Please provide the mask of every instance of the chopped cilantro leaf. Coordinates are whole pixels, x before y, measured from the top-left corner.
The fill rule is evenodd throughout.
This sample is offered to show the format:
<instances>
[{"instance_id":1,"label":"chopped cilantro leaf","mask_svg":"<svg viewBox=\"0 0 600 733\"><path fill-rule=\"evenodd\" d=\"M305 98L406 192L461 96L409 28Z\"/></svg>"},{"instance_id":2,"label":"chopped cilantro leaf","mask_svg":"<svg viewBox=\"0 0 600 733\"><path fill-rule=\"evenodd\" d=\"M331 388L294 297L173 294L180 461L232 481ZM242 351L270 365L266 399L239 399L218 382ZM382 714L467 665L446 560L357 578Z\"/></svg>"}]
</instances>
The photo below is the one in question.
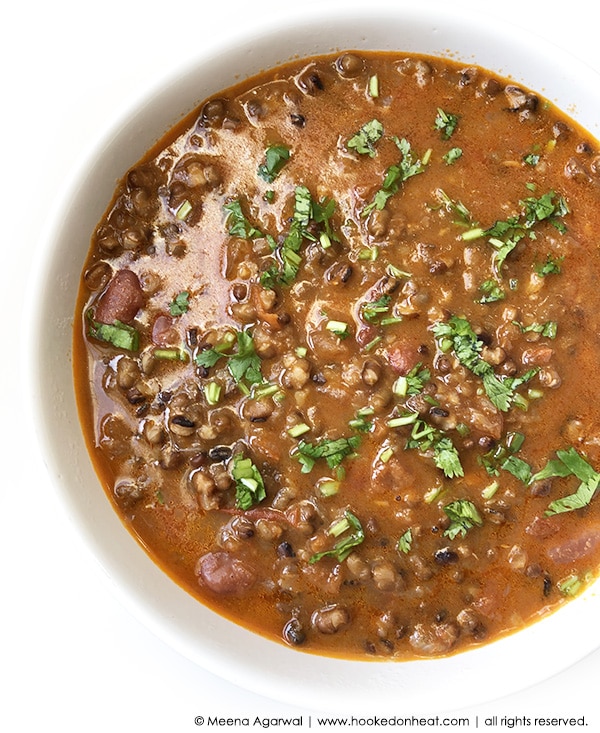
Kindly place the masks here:
<instances>
[{"instance_id":1,"label":"chopped cilantro leaf","mask_svg":"<svg viewBox=\"0 0 600 733\"><path fill-rule=\"evenodd\" d=\"M576 491L568 496L552 501L545 512L546 516L552 516L556 514L573 511L584 508L590 503L597 491L600 480L600 478L588 483L582 482Z\"/></svg>"},{"instance_id":2,"label":"chopped cilantro leaf","mask_svg":"<svg viewBox=\"0 0 600 733\"><path fill-rule=\"evenodd\" d=\"M261 370L261 363L260 358L256 353L253 339L249 331L236 331L235 335L236 351L229 353L225 353L233 346L233 342L229 340L212 348L200 351L195 358L195 362L199 367L212 368L221 358L225 358L227 362L227 367L234 380L243 391L248 391L248 385L261 384L264 380Z\"/></svg>"},{"instance_id":3,"label":"chopped cilantro leaf","mask_svg":"<svg viewBox=\"0 0 600 733\"><path fill-rule=\"evenodd\" d=\"M483 359L480 354L483 344L477 337L470 324L466 319L453 315L448 322L439 322L434 325L433 331L442 350L453 349L459 362L477 376L482 379L484 388L489 399L500 410L506 412L511 406L515 398L515 390L534 376L537 370L530 370L520 377L510 377L500 378L495 374L492 366Z\"/></svg>"},{"instance_id":4,"label":"chopped cilantro leaf","mask_svg":"<svg viewBox=\"0 0 600 733\"><path fill-rule=\"evenodd\" d=\"M239 199L235 199L223 205L223 208L226 213L226 221L228 228L229 235L245 239L251 239L263 236L262 232L253 226L246 217L243 212L241 203Z\"/></svg>"},{"instance_id":5,"label":"chopped cilantro leaf","mask_svg":"<svg viewBox=\"0 0 600 733\"><path fill-rule=\"evenodd\" d=\"M508 256L525 236L535 237L533 229L539 222L548 221L561 233L565 233L566 227L561 219L569 213L568 206L564 198L551 191L537 198L531 196L519 202L522 210L521 214L512 216L504 220L497 221L487 229L477 228L469 230L462 235L465 240L487 237L489 243L494 249L492 263L495 274L499 275Z\"/></svg>"},{"instance_id":6,"label":"chopped cilantro leaf","mask_svg":"<svg viewBox=\"0 0 600 733\"><path fill-rule=\"evenodd\" d=\"M335 209L335 201L323 198L318 202L314 201L307 186L296 186L294 196L294 213L288 234L280 244L274 247L276 256L278 261L262 273L260 281L264 288L273 288L277 285L289 285L296 277L302 262L300 251L305 239L315 241L317 237L309 228L312 221L322 227L321 242L329 244L332 240L337 240L337 236L332 231L330 220Z\"/></svg>"},{"instance_id":7,"label":"chopped cilantro leaf","mask_svg":"<svg viewBox=\"0 0 600 733\"><path fill-rule=\"evenodd\" d=\"M257 171L259 176L268 183L272 183L290 158L290 149L286 146L282 144L276 144L268 147L265 152L265 163L260 165Z\"/></svg>"},{"instance_id":8,"label":"chopped cilantro leaf","mask_svg":"<svg viewBox=\"0 0 600 733\"><path fill-rule=\"evenodd\" d=\"M317 443L308 443L302 440L296 448L298 460L302 465L302 472L307 473L311 471L318 459L324 459L329 468L337 468L341 463L345 457L353 454L356 450L360 442L360 436L353 436L349 438L327 439L323 439Z\"/></svg>"},{"instance_id":9,"label":"chopped cilantro leaf","mask_svg":"<svg viewBox=\"0 0 600 733\"><path fill-rule=\"evenodd\" d=\"M209 368L213 367L224 354L220 352L213 348L209 348L201 351L197 354L194 360L197 365L202 367Z\"/></svg>"},{"instance_id":10,"label":"chopped cilantro leaf","mask_svg":"<svg viewBox=\"0 0 600 733\"><path fill-rule=\"evenodd\" d=\"M381 315L388 312L391 301L391 296L386 294L374 301L364 302L361 305L361 314L364 319L369 322L372 323L376 322Z\"/></svg>"},{"instance_id":11,"label":"chopped cilantro leaf","mask_svg":"<svg viewBox=\"0 0 600 733\"><path fill-rule=\"evenodd\" d=\"M454 134L460 118L455 114L449 113L440 108L438 108L436 117L434 123L434 129L440 131L443 139L447 140Z\"/></svg>"},{"instance_id":12,"label":"chopped cilantro leaf","mask_svg":"<svg viewBox=\"0 0 600 733\"><path fill-rule=\"evenodd\" d=\"M112 324L107 324L96 322L93 318L89 310L87 315L89 322L89 335L96 339L110 344L116 347L129 351L138 351L139 347L139 332L133 327L116 319Z\"/></svg>"},{"instance_id":13,"label":"chopped cilantro leaf","mask_svg":"<svg viewBox=\"0 0 600 733\"><path fill-rule=\"evenodd\" d=\"M535 264L535 272L541 277L545 277L551 274L560 274L561 270L561 264L564 258L563 257L555 258L548 254L545 262L541 264Z\"/></svg>"},{"instance_id":14,"label":"chopped cilantro leaf","mask_svg":"<svg viewBox=\"0 0 600 733\"><path fill-rule=\"evenodd\" d=\"M182 291L177 295L169 305L169 311L172 317L176 317L182 315L188 311L189 307L189 291Z\"/></svg>"},{"instance_id":15,"label":"chopped cilantro leaf","mask_svg":"<svg viewBox=\"0 0 600 733\"><path fill-rule=\"evenodd\" d=\"M481 516L475 505L470 500L464 499L459 499L443 507L443 510L451 521L450 526L445 530L444 535L452 539L458 536L464 537L469 529L484 524Z\"/></svg>"},{"instance_id":16,"label":"chopped cilantro leaf","mask_svg":"<svg viewBox=\"0 0 600 733\"><path fill-rule=\"evenodd\" d=\"M448 478L463 477L464 471L458 453L450 437L440 430L420 419L415 419L412 423L411 433L406 445L406 449L414 449L424 452L432 450L434 463Z\"/></svg>"},{"instance_id":17,"label":"chopped cilantro leaf","mask_svg":"<svg viewBox=\"0 0 600 733\"><path fill-rule=\"evenodd\" d=\"M383 134L383 125L376 118L363 125L357 133L347 141L347 148L354 150L359 154L366 154L373 158L376 154L374 145L380 140Z\"/></svg>"},{"instance_id":18,"label":"chopped cilantro leaf","mask_svg":"<svg viewBox=\"0 0 600 733\"><path fill-rule=\"evenodd\" d=\"M397 543L397 550L407 555L411 550L413 538L411 529L409 528L401 535Z\"/></svg>"},{"instance_id":19,"label":"chopped cilantro leaf","mask_svg":"<svg viewBox=\"0 0 600 733\"><path fill-rule=\"evenodd\" d=\"M506 471L510 473L527 486L531 482L532 472L530 465L522 459L514 455L511 455L506 458L501 467Z\"/></svg>"},{"instance_id":20,"label":"chopped cilantro leaf","mask_svg":"<svg viewBox=\"0 0 600 733\"><path fill-rule=\"evenodd\" d=\"M501 468L510 470L511 465L510 458L519 451L523 444L525 437L523 433L517 432L508 432L502 441L496 445L479 459L489 475L498 476Z\"/></svg>"},{"instance_id":21,"label":"chopped cilantro leaf","mask_svg":"<svg viewBox=\"0 0 600 733\"><path fill-rule=\"evenodd\" d=\"M340 563L344 561L350 554L354 548L362 543L365 537L363 528L357 517L351 511L346 511L343 518L329 528L328 534L337 537L345 533L351 529L354 530L351 534L341 538L332 549L317 553L312 556L309 561L311 564L317 562L325 557L333 557Z\"/></svg>"},{"instance_id":22,"label":"chopped cilantro leaf","mask_svg":"<svg viewBox=\"0 0 600 733\"><path fill-rule=\"evenodd\" d=\"M513 321L513 324L519 327L522 333L532 332L537 333L547 338L552 339L556 338L558 326L557 321L549 321L542 323L535 323L525 326L517 321Z\"/></svg>"},{"instance_id":23,"label":"chopped cilantro leaf","mask_svg":"<svg viewBox=\"0 0 600 733\"><path fill-rule=\"evenodd\" d=\"M427 368L422 368L422 363L420 362L406 375L407 387L406 393L409 395L415 395L419 394L423 391L425 384L431 379L431 371Z\"/></svg>"},{"instance_id":24,"label":"chopped cilantro leaf","mask_svg":"<svg viewBox=\"0 0 600 733\"><path fill-rule=\"evenodd\" d=\"M230 373L238 385L245 382L251 385L263 382L260 358L256 353L252 337L248 331L237 331L237 352L229 356L227 366Z\"/></svg>"},{"instance_id":25,"label":"chopped cilantro leaf","mask_svg":"<svg viewBox=\"0 0 600 733\"><path fill-rule=\"evenodd\" d=\"M540 159L540 155L535 153L531 153L523 156L523 162L527 165L534 167L539 163Z\"/></svg>"},{"instance_id":26,"label":"chopped cilantro leaf","mask_svg":"<svg viewBox=\"0 0 600 733\"><path fill-rule=\"evenodd\" d=\"M457 450L448 436L440 438L434 442L433 447L434 455L433 459L436 466L443 471L444 475L448 478L462 477L464 473Z\"/></svg>"},{"instance_id":27,"label":"chopped cilantro leaf","mask_svg":"<svg viewBox=\"0 0 600 733\"><path fill-rule=\"evenodd\" d=\"M483 304L495 302L499 301L505 298L505 294L500 284L494 279L488 279L479 286L479 291L482 295L476 302Z\"/></svg>"},{"instance_id":28,"label":"chopped cilantro leaf","mask_svg":"<svg viewBox=\"0 0 600 733\"><path fill-rule=\"evenodd\" d=\"M425 170L425 164L424 160L425 156L421 159L413 160L412 150L409 142L405 138L399 139L395 136L393 139L402 154L402 157L399 163L391 165L386 171L382 186L376 193L371 203L364 207L361 216L366 217L372 210L376 209L380 210L384 209L389 198L398 192L401 184L409 178L421 173Z\"/></svg>"},{"instance_id":29,"label":"chopped cilantro leaf","mask_svg":"<svg viewBox=\"0 0 600 733\"><path fill-rule=\"evenodd\" d=\"M461 148L457 147L452 147L447 153L443 155L444 162L448 165L452 165L458 160L462 157L463 152Z\"/></svg>"},{"instance_id":30,"label":"chopped cilantro leaf","mask_svg":"<svg viewBox=\"0 0 600 733\"><path fill-rule=\"evenodd\" d=\"M549 478L566 478L574 475L581 483L575 492L562 498L552 501L545 512L547 516L568 512L583 508L589 504L595 495L600 484L600 474L571 446L565 450L556 450L556 459L550 459L544 468L532 476L532 481L537 481Z\"/></svg>"}]
</instances>

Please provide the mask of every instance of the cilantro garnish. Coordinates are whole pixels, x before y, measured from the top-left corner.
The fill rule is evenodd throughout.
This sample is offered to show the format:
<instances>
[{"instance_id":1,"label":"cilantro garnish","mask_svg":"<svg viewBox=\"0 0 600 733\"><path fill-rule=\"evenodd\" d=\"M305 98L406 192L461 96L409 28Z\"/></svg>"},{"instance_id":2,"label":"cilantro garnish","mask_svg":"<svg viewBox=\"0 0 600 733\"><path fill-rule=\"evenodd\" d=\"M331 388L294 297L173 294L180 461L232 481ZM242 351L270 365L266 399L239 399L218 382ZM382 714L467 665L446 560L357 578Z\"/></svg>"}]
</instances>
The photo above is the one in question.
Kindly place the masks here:
<instances>
[{"instance_id":1,"label":"cilantro garnish","mask_svg":"<svg viewBox=\"0 0 600 733\"><path fill-rule=\"evenodd\" d=\"M540 155L536 153L528 153L523 158L523 162L527 165L534 167L539 163L540 159Z\"/></svg>"},{"instance_id":2,"label":"cilantro garnish","mask_svg":"<svg viewBox=\"0 0 600 733\"><path fill-rule=\"evenodd\" d=\"M290 149L286 146L282 144L276 144L268 147L265 152L265 163L258 166L257 174L268 183L272 183L290 158Z\"/></svg>"},{"instance_id":3,"label":"cilantro garnish","mask_svg":"<svg viewBox=\"0 0 600 733\"><path fill-rule=\"evenodd\" d=\"M355 151L360 154L366 154L373 158L377 153L374 146L381 138L383 134L383 125L376 118L363 125L357 133L353 137L348 140L347 145L348 148Z\"/></svg>"},{"instance_id":4,"label":"cilantro garnish","mask_svg":"<svg viewBox=\"0 0 600 733\"><path fill-rule=\"evenodd\" d=\"M458 160L462 157L463 152L461 148L457 147L452 147L447 153L442 156L442 158L447 165L452 165Z\"/></svg>"},{"instance_id":5,"label":"cilantro garnish","mask_svg":"<svg viewBox=\"0 0 600 733\"><path fill-rule=\"evenodd\" d=\"M263 236L262 232L251 224L243 212L241 203L239 199L235 199L223 205L226 215L226 222L228 226L228 233L232 236L238 237L244 239L251 239Z\"/></svg>"},{"instance_id":6,"label":"cilantro garnish","mask_svg":"<svg viewBox=\"0 0 600 733\"><path fill-rule=\"evenodd\" d=\"M494 279L488 279L479 286L479 291L482 295L476 302L483 304L496 302L505 298L505 293L499 283Z\"/></svg>"},{"instance_id":7,"label":"cilantro garnish","mask_svg":"<svg viewBox=\"0 0 600 733\"><path fill-rule=\"evenodd\" d=\"M434 129L440 131L443 139L448 140L454 133L458 124L459 118L456 114L446 112L442 109L438 107L436 117L434 123Z\"/></svg>"},{"instance_id":8,"label":"cilantro garnish","mask_svg":"<svg viewBox=\"0 0 600 733\"><path fill-rule=\"evenodd\" d=\"M229 372L242 391L249 392L248 385L260 384L264 381L261 369L261 363L260 358L256 353L253 339L249 331L236 331L235 336L237 350L232 353L226 353L233 344L230 340L211 348L202 351L195 356L196 365L211 369L222 357L226 359Z\"/></svg>"},{"instance_id":9,"label":"cilantro garnish","mask_svg":"<svg viewBox=\"0 0 600 733\"><path fill-rule=\"evenodd\" d=\"M445 530L444 535L452 539L458 536L464 537L469 529L484 524L481 516L475 505L470 500L464 499L459 499L443 507L443 510L451 521L450 526Z\"/></svg>"},{"instance_id":10,"label":"cilantro garnish","mask_svg":"<svg viewBox=\"0 0 600 733\"><path fill-rule=\"evenodd\" d=\"M392 389L394 394L399 397L404 397L408 395L415 395L419 394L423 391L425 384L431 379L431 371L427 368L423 368L422 362L418 362L405 376L399 376L394 383Z\"/></svg>"},{"instance_id":11,"label":"cilantro garnish","mask_svg":"<svg viewBox=\"0 0 600 733\"><path fill-rule=\"evenodd\" d=\"M447 478L463 477L464 473L457 450L448 436L440 437L434 441L433 446L434 455L433 459L436 466L442 471Z\"/></svg>"},{"instance_id":12,"label":"cilantro garnish","mask_svg":"<svg viewBox=\"0 0 600 733\"><path fill-rule=\"evenodd\" d=\"M228 357L228 366L230 373L238 385L244 381L250 384L258 384L263 381L260 358L256 353L253 339L249 332L245 331L237 331L237 352Z\"/></svg>"},{"instance_id":13,"label":"cilantro garnish","mask_svg":"<svg viewBox=\"0 0 600 733\"><path fill-rule=\"evenodd\" d=\"M312 469L318 459L324 459L329 468L337 468L346 457L353 454L356 450L360 442L360 436L352 436L348 438L328 439L323 439L316 443L309 443L305 441L301 441L296 448L296 455L298 460L302 466L302 473L309 473Z\"/></svg>"},{"instance_id":14,"label":"cilantro garnish","mask_svg":"<svg viewBox=\"0 0 600 733\"><path fill-rule=\"evenodd\" d=\"M391 301L391 296L386 294L379 297L376 301L362 302L360 311L363 318L370 323L376 322L381 315L388 312Z\"/></svg>"},{"instance_id":15,"label":"cilantro garnish","mask_svg":"<svg viewBox=\"0 0 600 733\"><path fill-rule=\"evenodd\" d=\"M236 506L241 509L245 510L254 505L259 503L266 498L266 492L263 479L259 471L249 458L244 457L242 453L234 454L231 473L235 482L236 494Z\"/></svg>"},{"instance_id":16,"label":"cilantro garnish","mask_svg":"<svg viewBox=\"0 0 600 733\"><path fill-rule=\"evenodd\" d=\"M548 254L545 262L541 264L535 264L535 271L541 278L551 274L560 274L561 270L561 264L564 258L562 257L555 258L550 254Z\"/></svg>"},{"instance_id":17,"label":"cilantro garnish","mask_svg":"<svg viewBox=\"0 0 600 733\"><path fill-rule=\"evenodd\" d=\"M442 189L438 188L435 192L437 198L448 212L457 216L459 218L453 222L459 225L466 225L473 226L470 210L460 201L455 201Z\"/></svg>"},{"instance_id":18,"label":"cilantro garnish","mask_svg":"<svg viewBox=\"0 0 600 733\"><path fill-rule=\"evenodd\" d=\"M508 458L518 452L522 446L525 439L524 434L516 431L507 433L503 440L496 445L479 459L489 475L494 476L499 476L499 469L504 468L504 465Z\"/></svg>"},{"instance_id":19,"label":"cilantro garnish","mask_svg":"<svg viewBox=\"0 0 600 733\"><path fill-rule=\"evenodd\" d=\"M311 564L319 561L324 557L334 557L338 562L342 562L349 556L353 549L364 541L364 532L361 524L357 517L350 511L346 511L343 518L337 521L329 528L328 533L330 536L338 537L352 529L352 533L344 537L337 542L332 549L317 553L312 556L309 561Z\"/></svg>"},{"instance_id":20,"label":"cilantro garnish","mask_svg":"<svg viewBox=\"0 0 600 733\"><path fill-rule=\"evenodd\" d=\"M537 198L531 196L519 202L522 212L505 220L497 221L488 229L477 228L469 230L463 234L463 239L470 240L482 237L488 237L488 242L494 249L492 263L495 273L499 274L506 259L524 237L535 238L534 228L539 222L548 221L562 234L567 230L561 219L569 213L568 206L564 198L551 191Z\"/></svg>"},{"instance_id":21,"label":"cilantro garnish","mask_svg":"<svg viewBox=\"0 0 600 733\"><path fill-rule=\"evenodd\" d=\"M362 212L362 216L365 217L374 209L383 210L389 198L398 192L401 184L409 178L421 173L425 170L426 160L426 155L421 159L413 160L413 156L410 143L404 138L400 139L394 136L393 140L402 154L402 158L398 164L394 164L388 168L385 174L382 186L376 193L372 202L365 207Z\"/></svg>"},{"instance_id":22,"label":"cilantro garnish","mask_svg":"<svg viewBox=\"0 0 600 733\"><path fill-rule=\"evenodd\" d=\"M173 300L169 305L169 311L172 317L176 317L182 315L188 311L189 307L189 291L183 291L177 294Z\"/></svg>"},{"instance_id":23,"label":"cilantro garnish","mask_svg":"<svg viewBox=\"0 0 600 733\"><path fill-rule=\"evenodd\" d=\"M433 451L433 462L444 474L448 478L462 477L464 473L458 453L450 437L440 430L420 419L416 419L412 424L411 434L406 444L406 449L416 449L422 452Z\"/></svg>"},{"instance_id":24,"label":"cilantro garnish","mask_svg":"<svg viewBox=\"0 0 600 733\"><path fill-rule=\"evenodd\" d=\"M212 367L225 355L219 351L215 348L209 348L203 350L196 355L195 359L195 363L199 366L207 368L207 369Z\"/></svg>"},{"instance_id":25,"label":"cilantro garnish","mask_svg":"<svg viewBox=\"0 0 600 733\"><path fill-rule=\"evenodd\" d=\"M517 321L513 321L513 324L519 327L522 333L533 332L550 339L556 338L558 326L557 321L549 321L542 323L535 323L525 326Z\"/></svg>"},{"instance_id":26,"label":"cilantro garnish","mask_svg":"<svg viewBox=\"0 0 600 733\"><path fill-rule=\"evenodd\" d=\"M483 344L477 337L470 324L466 319L453 315L448 322L439 322L434 325L433 330L442 351L453 350L459 362L477 376L482 379L484 388L489 399L498 409L505 412L509 410L515 400L515 392L517 388L531 379L538 370L532 369L519 377L510 377L500 378L495 374L492 366L481 358L480 354Z\"/></svg>"},{"instance_id":27,"label":"cilantro garnish","mask_svg":"<svg viewBox=\"0 0 600 733\"><path fill-rule=\"evenodd\" d=\"M89 335L92 337L104 342L109 343L116 347L129 351L139 351L139 332L133 327L116 319L112 324L106 324L95 321L92 316L91 311L88 311L87 316L89 323Z\"/></svg>"},{"instance_id":28,"label":"cilantro garnish","mask_svg":"<svg viewBox=\"0 0 600 733\"><path fill-rule=\"evenodd\" d=\"M276 246L276 254L278 262L261 274L261 284L267 288L273 288L276 284L289 285L295 278L302 262L300 250L305 239L314 241L318 238L308 229L311 222L321 225L322 232L319 238L323 246L329 246L332 239L337 239L331 228L330 220L335 208L335 201L324 198L318 202L314 201L309 190L305 185L295 187L294 212L289 232L281 244Z\"/></svg>"},{"instance_id":29,"label":"cilantro garnish","mask_svg":"<svg viewBox=\"0 0 600 733\"><path fill-rule=\"evenodd\" d=\"M397 545L397 550L407 555L411 550L413 538L411 529L409 528L402 534L398 540Z\"/></svg>"},{"instance_id":30,"label":"cilantro garnish","mask_svg":"<svg viewBox=\"0 0 600 733\"><path fill-rule=\"evenodd\" d=\"M575 476L581 483L575 492L565 497L556 500L551 503L545 513L548 516L580 509L588 505L594 496L600 484L600 474L571 446L568 450L556 450L556 459L551 459L542 470L533 475L532 481L542 480L546 478Z\"/></svg>"},{"instance_id":31,"label":"cilantro garnish","mask_svg":"<svg viewBox=\"0 0 600 733\"><path fill-rule=\"evenodd\" d=\"M530 465L522 459L514 455L511 455L506 458L501 467L523 483L527 485L531 482L532 472Z\"/></svg>"}]
</instances>

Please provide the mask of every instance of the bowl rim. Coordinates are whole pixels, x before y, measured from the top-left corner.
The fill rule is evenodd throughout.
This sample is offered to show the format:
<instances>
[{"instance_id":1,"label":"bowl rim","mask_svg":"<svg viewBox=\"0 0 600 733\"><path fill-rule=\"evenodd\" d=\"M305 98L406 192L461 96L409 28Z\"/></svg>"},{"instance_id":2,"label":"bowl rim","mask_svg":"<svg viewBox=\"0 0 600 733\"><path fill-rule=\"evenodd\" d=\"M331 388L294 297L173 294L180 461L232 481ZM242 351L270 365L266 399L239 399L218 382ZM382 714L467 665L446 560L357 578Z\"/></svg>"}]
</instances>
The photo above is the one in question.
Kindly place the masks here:
<instances>
[{"instance_id":1,"label":"bowl rim","mask_svg":"<svg viewBox=\"0 0 600 733\"><path fill-rule=\"evenodd\" d=\"M341 23L337 3L314 10L308 19L299 11L283 14L237 34L220 50L212 48L152 83L116 114L108 130L79 161L56 200L32 275L34 295L26 315L29 335L28 392L39 448L60 504L118 600L158 637L187 658L233 684L278 701L325 711L347 711L349 698L356 708L391 712L432 710L431 672L445 680L446 690L435 690L435 706L441 710L453 710L485 702L525 689L571 666L600 645L600 631L593 632L598 600L593 588L555 613L519 632L455 656L406 662L344 660L302 653L263 638L236 625L198 603L158 569L115 516L102 515L102 526L111 527L111 547L90 514L90 500L77 489L90 480L89 466L71 466L67 458L81 451L81 442L67 432L74 401L67 388L66 380L48 372L64 370L64 361L70 359L71 323L64 312L53 314L57 282L63 300L73 280L61 281L56 253L67 254L64 243L73 224L87 216L73 207L103 168L103 160L130 139L149 110L157 110L170 99L189 95L190 84L196 76L217 70L233 57L246 62L253 72L259 71L265 43L274 45L269 57L287 53L280 63L296 55L288 53L291 36L314 37L301 48L317 47L324 49L334 24L338 35L356 38L358 43L330 45L330 49L370 48L369 39L388 37L390 26L421 41L420 33L428 32L439 55L493 68L447 47L447 38L468 38L468 46L481 32L491 44L510 34L514 65L529 60L553 71L553 83L547 88L532 87L518 70L494 68L500 75L516 79L554 101L546 89L554 90L557 77L576 69L576 84L569 75L573 103L563 110L575 117L585 102L584 93L592 81L600 89L598 74L566 51L515 26L481 12L471 18L469 28L456 13L435 2L423 7L377 5L362 9L359 3L343 3L345 18ZM69 339L69 350L48 356L47 321L39 315L51 313L63 344ZM570 629L588 628L566 645L555 629L567 624ZM510 671L495 672L499 660L520 660ZM119 564L118 553L131 552L131 563ZM115 514L97 480L106 508ZM545 652L538 660L531 657L545 647ZM145 140L142 153L156 141ZM161 121L153 124L159 138ZM291 686L289 668L294 668ZM87 254L87 242L80 259Z\"/></svg>"}]
</instances>

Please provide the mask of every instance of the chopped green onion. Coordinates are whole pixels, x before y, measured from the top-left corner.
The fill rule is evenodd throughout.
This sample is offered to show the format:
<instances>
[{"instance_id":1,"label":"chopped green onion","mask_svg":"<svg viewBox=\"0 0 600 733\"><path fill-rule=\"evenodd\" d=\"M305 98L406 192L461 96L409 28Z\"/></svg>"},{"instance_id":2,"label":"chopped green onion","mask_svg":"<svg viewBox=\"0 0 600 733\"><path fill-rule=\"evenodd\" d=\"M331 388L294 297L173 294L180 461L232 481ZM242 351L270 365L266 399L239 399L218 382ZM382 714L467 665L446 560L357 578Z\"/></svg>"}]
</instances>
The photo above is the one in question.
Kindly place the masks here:
<instances>
[{"instance_id":1,"label":"chopped green onion","mask_svg":"<svg viewBox=\"0 0 600 733\"><path fill-rule=\"evenodd\" d=\"M576 595L581 589L583 584L577 575L571 574L557 583L557 586L559 590L563 595L572 596Z\"/></svg>"},{"instance_id":2,"label":"chopped green onion","mask_svg":"<svg viewBox=\"0 0 600 733\"><path fill-rule=\"evenodd\" d=\"M367 344L364 348L365 351L371 351L377 344L383 340L383 338L380 334Z\"/></svg>"},{"instance_id":3,"label":"chopped green onion","mask_svg":"<svg viewBox=\"0 0 600 733\"><path fill-rule=\"evenodd\" d=\"M346 338L349 334L349 327L347 323L342 321L334 320L329 320L326 325L326 329L336 335L342 339Z\"/></svg>"},{"instance_id":4,"label":"chopped green onion","mask_svg":"<svg viewBox=\"0 0 600 733\"><path fill-rule=\"evenodd\" d=\"M358 259L364 261L374 261L378 258L379 254L379 249L376 245L372 247L367 247L360 250L358 254Z\"/></svg>"},{"instance_id":5,"label":"chopped green onion","mask_svg":"<svg viewBox=\"0 0 600 733\"><path fill-rule=\"evenodd\" d=\"M495 494L499 488L499 483L495 480L482 490L482 497L486 500L490 500Z\"/></svg>"},{"instance_id":6,"label":"chopped green onion","mask_svg":"<svg viewBox=\"0 0 600 733\"><path fill-rule=\"evenodd\" d=\"M378 458L384 464L388 462L393 455L394 451L392 447L388 446L379 453Z\"/></svg>"},{"instance_id":7,"label":"chopped green onion","mask_svg":"<svg viewBox=\"0 0 600 733\"><path fill-rule=\"evenodd\" d=\"M253 391L252 395L254 399L259 399L263 397L272 396L276 395L280 391L280 387L275 384L268 384L263 385L256 385Z\"/></svg>"},{"instance_id":8,"label":"chopped green onion","mask_svg":"<svg viewBox=\"0 0 600 733\"><path fill-rule=\"evenodd\" d=\"M203 389L206 400L208 404L212 406L217 404L220 400L222 388L220 384L216 382L209 382L204 385Z\"/></svg>"},{"instance_id":9,"label":"chopped green onion","mask_svg":"<svg viewBox=\"0 0 600 733\"><path fill-rule=\"evenodd\" d=\"M399 376L394 382L392 387L392 391L394 395L400 397L404 397L407 395L408 385L408 381L406 376Z\"/></svg>"},{"instance_id":10,"label":"chopped green onion","mask_svg":"<svg viewBox=\"0 0 600 733\"><path fill-rule=\"evenodd\" d=\"M158 348L153 351L153 356L158 359L161 359L186 362L188 359L188 353L181 349L172 348L168 349L164 348Z\"/></svg>"},{"instance_id":11,"label":"chopped green onion","mask_svg":"<svg viewBox=\"0 0 600 733\"><path fill-rule=\"evenodd\" d=\"M368 88L369 96L376 99L379 95L379 83L377 75L372 75L369 80L369 84Z\"/></svg>"},{"instance_id":12,"label":"chopped green onion","mask_svg":"<svg viewBox=\"0 0 600 733\"><path fill-rule=\"evenodd\" d=\"M442 493L443 493L444 489L444 486L434 487L428 490L424 495L424 501L429 504L433 503Z\"/></svg>"},{"instance_id":13,"label":"chopped green onion","mask_svg":"<svg viewBox=\"0 0 600 733\"><path fill-rule=\"evenodd\" d=\"M393 277L400 278L410 278L411 274L408 272L402 270L390 263L386 267L386 274L387 274Z\"/></svg>"},{"instance_id":14,"label":"chopped green onion","mask_svg":"<svg viewBox=\"0 0 600 733\"><path fill-rule=\"evenodd\" d=\"M462 233L461 237L463 241L471 241L485 236L486 230L480 227L476 227L466 231Z\"/></svg>"},{"instance_id":15,"label":"chopped green onion","mask_svg":"<svg viewBox=\"0 0 600 733\"><path fill-rule=\"evenodd\" d=\"M325 497L333 496L339 492L340 486L340 481L332 479L326 479L318 484L318 488L321 495Z\"/></svg>"},{"instance_id":16,"label":"chopped green onion","mask_svg":"<svg viewBox=\"0 0 600 733\"><path fill-rule=\"evenodd\" d=\"M310 431L310 426L305 423L299 423L288 429L288 435L294 438L298 437Z\"/></svg>"},{"instance_id":17,"label":"chopped green onion","mask_svg":"<svg viewBox=\"0 0 600 733\"><path fill-rule=\"evenodd\" d=\"M387 421L387 426L391 428L401 427L412 424L416 422L420 414L413 412L391 419Z\"/></svg>"},{"instance_id":18,"label":"chopped green onion","mask_svg":"<svg viewBox=\"0 0 600 733\"><path fill-rule=\"evenodd\" d=\"M328 249L332 245L330 237L326 232L322 232L320 235L319 240L321 245L323 249Z\"/></svg>"},{"instance_id":19,"label":"chopped green onion","mask_svg":"<svg viewBox=\"0 0 600 733\"><path fill-rule=\"evenodd\" d=\"M181 204L178 208L176 212L176 218L181 221L183 221L188 217L192 210L192 206L190 202L186 198Z\"/></svg>"}]
</instances>

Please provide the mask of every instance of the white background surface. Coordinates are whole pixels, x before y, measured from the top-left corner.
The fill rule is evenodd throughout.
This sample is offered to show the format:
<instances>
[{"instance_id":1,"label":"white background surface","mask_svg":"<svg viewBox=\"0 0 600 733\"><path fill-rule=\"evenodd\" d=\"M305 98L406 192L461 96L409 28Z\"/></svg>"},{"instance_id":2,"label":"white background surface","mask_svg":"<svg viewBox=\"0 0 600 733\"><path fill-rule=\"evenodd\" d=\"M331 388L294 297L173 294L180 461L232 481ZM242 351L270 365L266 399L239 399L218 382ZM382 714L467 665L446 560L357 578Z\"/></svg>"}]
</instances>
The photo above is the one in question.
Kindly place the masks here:
<instances>
[{"instance_id":1,"label":"white background surface","mask_svg":"<svg viewBox=\"0 0 600 733\"><path fill-rule=\"evenodd\" d=\"M2 466L0 517L0 639L0 730L12 733L45 730L71 732L108 731L180 732L202 730L193 723L196 716L267 718L303 715L303 730L320 727L308 701L299 699L297 709L257 696L231 686L190 663L155 638L117 603L62 513L39 456L31 454L32 423L24 393L28 385L22 378L27 352L27 331L21 316L30 294L29 273L42 244L45 226L57 196L75 166L120 111L175 66L249 26L260 26L261 19L282 12L286 0L244 2L239 5L201 0L104 0L100 3L36 0L32 3L14 3L2 12L0 53L2 93L0 175L2 274L0 293L3 321L0 367L0 458ZM470 729L509 730L499 724L501 716L586 716L588 731L600 731L600 708L597 704L600 651L560 675L512 697L451 714L469 718ZM453 7L467 21L469 13L484 6L491 23L495 17L505 18L566 48L600 71L599 9L588 1L504 0L495 6L468 0L454 0ZM431 680L431 716L437 714L435 690L444 680ZM302 0L306 12L329 0ZM557 654L569 639L555 639ZM495 714L499 725L485 724ZM406 706L397 714L411 715Z\"/></svg>"}]
</instances>

